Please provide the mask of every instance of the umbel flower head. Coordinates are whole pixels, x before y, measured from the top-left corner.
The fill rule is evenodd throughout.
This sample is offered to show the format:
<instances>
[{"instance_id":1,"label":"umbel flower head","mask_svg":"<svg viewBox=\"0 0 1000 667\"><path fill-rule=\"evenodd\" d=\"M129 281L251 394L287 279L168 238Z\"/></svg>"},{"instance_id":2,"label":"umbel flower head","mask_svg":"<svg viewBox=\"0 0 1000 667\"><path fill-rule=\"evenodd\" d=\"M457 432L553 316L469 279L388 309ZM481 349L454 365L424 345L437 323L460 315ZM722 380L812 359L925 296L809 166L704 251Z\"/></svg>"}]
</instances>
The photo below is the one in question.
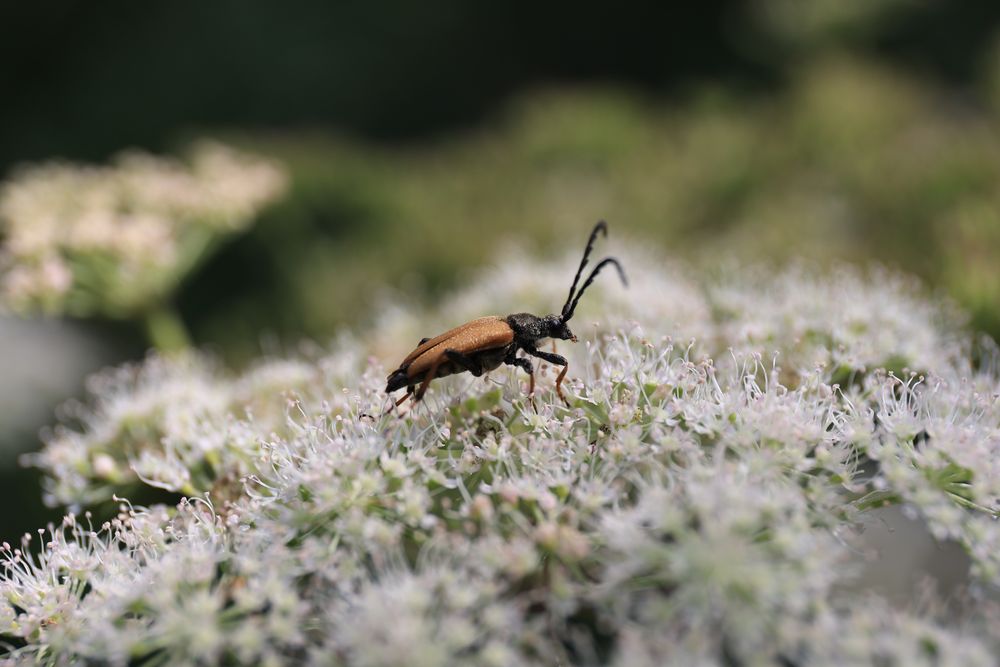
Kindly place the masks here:
<instances>
[{"instance_id":1,"label":"umbel flower head","mask_svg":"<svg viewBox=\"0 0 1000 667\"><path fill-rule=\"evenodd\" d=\"M554 399L552 372L540 371L535 406L524 397L525 378L502 369L484 380L459 375L437 382L421 404L406 412L383 414L385 366L370 348L402 350L486 301L498 279L516 292L526 281L499 269L429 314L389 307L379 337L339 338L326 355L265 360L241 375L229 375L199 356L151 357L141 364L105 372L91 382L89 402L73 407L33 462L44 470L49 501L69 505L118 503L115 517L99 526L77 511L61 523L0 551L0 626L10 657L53 664L93 663L397 665L995 664L999 617L988 596L972 596L966 617L900 609L848 585L859 564L854 525L863 513L893 502L924 519L937 539L959 541L969 553L977 587L999 587L1000 376L985 346L975 367L950 305L929 301L902 277L843 270L825 279L800 266L777 274L729 272L705 282L634 253L625 257L637 289L627 292L595 289L580 316L597 324L578 345L559 349L570 358L569 407ZM178 503L143 508L116 499L144 485L178 493ZM825 294L825 308L804 306ZM558 263L537 270L561 273Z\"/></svg>"},{"instance_id":2,"label":"umbel flower head","mask_svg":"<svg viewBox=\"0 0 1000 667\"><path fill-rule=\"evenodd\" d=\"M40 311L84 316L129 317L168 297L182 277L224 236L248 225L262 207L276 199L286 188L286 176L279 166L212 141L194 145L187 163L134 151L120 155L112 165L103 167L56 163L25 167L0 187L0 297L7 308L17 311Z\"/></svg>"}]
</instances>

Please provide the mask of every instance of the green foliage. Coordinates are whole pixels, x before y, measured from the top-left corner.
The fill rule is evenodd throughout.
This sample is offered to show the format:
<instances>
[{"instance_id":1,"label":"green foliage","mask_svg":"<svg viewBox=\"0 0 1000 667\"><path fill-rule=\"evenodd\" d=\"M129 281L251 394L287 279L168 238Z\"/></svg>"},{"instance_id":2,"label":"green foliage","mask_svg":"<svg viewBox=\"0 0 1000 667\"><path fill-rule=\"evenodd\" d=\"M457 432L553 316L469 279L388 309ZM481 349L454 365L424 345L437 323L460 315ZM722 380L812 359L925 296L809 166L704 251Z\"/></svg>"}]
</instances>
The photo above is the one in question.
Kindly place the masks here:
<instances>
[{"instance_id":1,"label":"green foliage","mask_svg":"<svg viewBox=\"0 0 1000 667\"><path fill-rule=\"evenodd\" d=\"M429 145L386 148L316 136L282 135L247 141L255 149L275 155L291 167L294 184L289 200L270 215L243 248L245 261L272 252L270 293L262 306L256 291L203 321L203 336L229 342L236 319L247 329L240 337L255 343L260 328L321 336L365 313L384 280L412 295L438 292L498 255L498 244L513 239L545 251L576 244L580 231L602 216L613 222L616 230L712 267L728 257L776 260L805 257L829 263L839 260L874 261L902 268L946 289L971 311L976 327L1000 333L1000 220L1000 142L991 109L962 103L940 88L868 62L834 55L804 64L784 91L752 98L730 90L703 88L676 102L642 99L622 89L586 89L537 92L517 100L482 130L454 135Z\"/></svg>"}]
</instances>

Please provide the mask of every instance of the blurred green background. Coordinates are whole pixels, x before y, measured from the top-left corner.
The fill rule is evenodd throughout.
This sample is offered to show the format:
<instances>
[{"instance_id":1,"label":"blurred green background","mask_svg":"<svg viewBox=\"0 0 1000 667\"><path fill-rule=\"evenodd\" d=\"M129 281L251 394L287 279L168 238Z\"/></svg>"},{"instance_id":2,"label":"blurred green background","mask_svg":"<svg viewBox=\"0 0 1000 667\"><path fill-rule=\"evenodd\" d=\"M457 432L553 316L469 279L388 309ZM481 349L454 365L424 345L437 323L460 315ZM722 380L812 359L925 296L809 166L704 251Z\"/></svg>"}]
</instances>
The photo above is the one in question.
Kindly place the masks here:
<instances>
[{"instance_id":1,"label":"blurred green background","mask_svg":"<svg viewBox=\"0 0 1000 667\"><path fill-rule=\"evenodd\" d=\"M201 3L190 1L144 5L115 0L103 3L64 2L6 3L0 10L0 171L6 176L17 164L58 157L102 163L128 146L174 154L199 137L213 137L284 161L293 179L290 194L185 281L177 304L196 341L237 367L265 350L287 349L303 338L325 341L339 326L364 326L373 300L388 292L428 302L495 257L500 243L513 239L543 255L578 243L597 218L610 220L614 236L650 240L672 254L709 267L726 260L874 261L912 273L965 306L976 329L1000 338L1000 4L988 1L953 3L906 0L776 0L633 4L408 2ZM9 511L0 513L0 538L9 539L46 521L35 475L16 466L18 454L38 447L37 428L52 422L54 405L81 394L83 376L103 365L141 357L146 343L139 329L122 323L26 322L0 319L0 483Z\"/></svg>"}]
</instances>

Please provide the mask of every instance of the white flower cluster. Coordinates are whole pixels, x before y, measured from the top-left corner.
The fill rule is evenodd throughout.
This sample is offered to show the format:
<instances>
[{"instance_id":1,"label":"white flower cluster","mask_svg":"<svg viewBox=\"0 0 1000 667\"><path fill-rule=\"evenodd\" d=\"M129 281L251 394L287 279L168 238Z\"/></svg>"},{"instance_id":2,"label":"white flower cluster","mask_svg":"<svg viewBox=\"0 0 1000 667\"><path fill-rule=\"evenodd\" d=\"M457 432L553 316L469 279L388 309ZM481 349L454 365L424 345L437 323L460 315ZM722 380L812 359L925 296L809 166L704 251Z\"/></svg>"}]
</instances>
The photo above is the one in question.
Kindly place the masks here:
<instances>
[{"instance_id":1,"label":"white flower cluster","mask_svg":"<svg viewBox=\"0 0 1000 667\"><path fill-rule=\"evenodd\" d=\"M248 224L260 208L277 198L286 188L286 176L276 165L211 141L194 146L189 165L139 152L123 153L113 166L99 167L54 163L24 168L0 188L0 231L4 239L0 254L0 296L9 309L121 316L143 308L152 298L165 296L216 239Z\"/></svg>"},{"instance_id":2,"label":"white flower cluster","mask_svg":"<svg viewBox=\"0 0 1000 667\"><path fill-rule=\"evenodd\" d=\"M360 341L340 339L330 354L310 359L268 361L238 377L227 376L197 357L150 358L143 365L109 372L93 382L91 407L74 407L36 460L48 476L53 501L88 504L145 484L186 495L176 507L118 505L118 516L96 528L76 516L0 554L0 628L11 658L51 663L418 665L992 664L1000 643L1000 615L987 596L973 596L965 618L899 610L848 587L858 559L854 528L863 511L896 502L924 518L937 538L961 541L971 556L978 587L999 587L1000 377L986 347L975 369L946 308L920 299L903 281L886 275L874 284L851 272L823 280L798 268L769 279L730 272L707 287L629 256L633 287L625 292L609 280L586 298L576 327L584 342L559 349L570 358L569 407L552 392L552 373L540 375L536 401L525 398L523 372L496 371L487 381L461 376L440 380L415 409L385 412L384 365ZM473 285L425 320L459 319L499 294L491 285L531 290L512 267ZM535 275L554 277L526 307L558 306L557 269L541 265ZM406 341L435 331L415 327L420 316L397 309L390 317ZM827 309L803 307L810 296L833 295ZM860 328L867 308L879 331L870 337ZM798 362L789 373L774 361L773 351ZM677 345L666 336L676 332L702 341ZM583 332L587 318L603 321L596 331Z\"/></svg>"},{"instance_id":3,"label":"white flower cluster","mask_svg":"<svg viewBox=\"0 0 1000 667\"><path fill-rule=\"evenodd\" d=\"M709 277L694 276L689 269L666 261L642 248L630 248L624 265L632 278L629 288L624 290L610 269L592 286L578 308L571 327L579 334L615 330L625 323L637 323L646 330L679 342L693 340L698 351L716 358L731 351L741 354L759 352L768 358L779 353L781 365L793 379L822 369L838 382L880 366L892 370L934 371L951 367L965 354L962 330L966 318L950 301L927 299L914 279L877 268L866 272L844 265L830 273L800 263L775 272L773 267L724 267ZM373 334L380 352L407 350L430 330L443 330L486 313L558 312L580 257L574 250L559 262L543 264L516 249L429 315L401 306L383 308Z\"/></svg>"},{"instance_id":4,"label":"white flower cluster","mask_svg":"<svg viewBox=\"0 0 1000 667\"><path fill-rule=\"evenodd\" d=\"M125 365L90 378L87 389L96 399L90 407L73 402L62 407L64 423L52 431L42 452L25 456L27 462L49 471L44 498L49 505L86 506L110 499L115 492L125 493L137 483L193 496L211 490L221 476L231 482L251 470L249 461L259 449L258 437L284 425L287 407L283 399L286 392L303 391L314 382L320 370L304 361L271 361L237 379L228 378L204 357L191 354L177 354L166 357L151 356L145 363Z\"/></svg>"}]
</instances>

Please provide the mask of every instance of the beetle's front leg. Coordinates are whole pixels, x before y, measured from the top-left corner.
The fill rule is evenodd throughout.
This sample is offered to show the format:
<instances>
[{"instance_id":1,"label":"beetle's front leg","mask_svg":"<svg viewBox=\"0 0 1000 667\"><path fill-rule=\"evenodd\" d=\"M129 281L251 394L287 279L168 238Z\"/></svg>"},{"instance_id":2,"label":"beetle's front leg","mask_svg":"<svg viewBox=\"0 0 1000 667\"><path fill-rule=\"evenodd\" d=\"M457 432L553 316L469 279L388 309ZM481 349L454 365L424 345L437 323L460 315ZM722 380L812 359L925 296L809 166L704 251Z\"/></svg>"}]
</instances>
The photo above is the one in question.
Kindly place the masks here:
<instances>
[{"instance_id":1,"label":"beetle's front leg","mask_svg":"<svg viewBox=\"0 0 1000 667\"><path fill-rule=\"evenodd\" d=\"M526 353L546 361L552 364L561 366L563 367L556 380L556 388L557 394L568 406L569 403L562 391L561 384L568 370L568 360L563 356L556 354L540 351L532 347L525 346L524 349Z\"/></svg>"}]
</instances>

